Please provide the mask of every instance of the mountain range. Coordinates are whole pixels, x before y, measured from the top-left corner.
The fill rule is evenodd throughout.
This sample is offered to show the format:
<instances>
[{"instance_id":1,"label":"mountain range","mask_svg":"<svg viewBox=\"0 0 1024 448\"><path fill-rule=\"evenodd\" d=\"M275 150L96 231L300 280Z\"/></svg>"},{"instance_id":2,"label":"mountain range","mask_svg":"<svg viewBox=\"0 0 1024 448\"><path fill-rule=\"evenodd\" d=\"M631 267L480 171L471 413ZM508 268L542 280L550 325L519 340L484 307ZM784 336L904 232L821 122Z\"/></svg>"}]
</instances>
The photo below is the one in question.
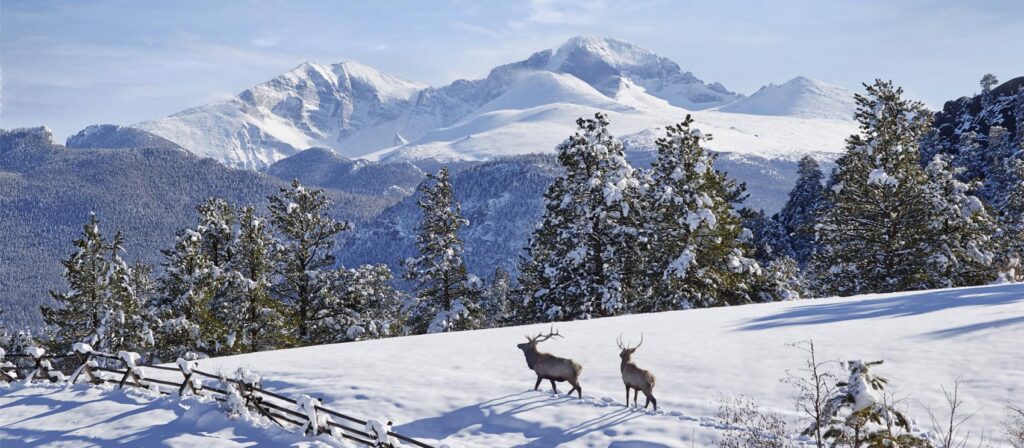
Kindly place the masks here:
<instances>
[{"instance_id":1,"label":"mountain range","mask_svg":"<svg viewBox=\"0 0 1024 448\"><path fill-rule=\"evenodd\" d=\"M809 152L827 153L842 150L844 138L857 129L852 121L853 94L842 88L799 76L779 86L771 84L748 97L731 91L718 82L705 82L676 63L633 44L610 38L574 37L556 49L538 51L526 59L493 68L485 79L457 80L440 88L399 78L351 60L328 66L309 61L267 82L251 88L230 99L133 125L194 152L236 168L261 169L310 147L325 147L344 157L386 161L414 161L430 159L442 161L486 160L509 155L552 152L554 147L572 132L575 119L600 111L609 114L613 132L620 136L651 133L692 113L700 129L715 136L711 145L714 150L792 159Z\"/></svg>"}]
</instances>

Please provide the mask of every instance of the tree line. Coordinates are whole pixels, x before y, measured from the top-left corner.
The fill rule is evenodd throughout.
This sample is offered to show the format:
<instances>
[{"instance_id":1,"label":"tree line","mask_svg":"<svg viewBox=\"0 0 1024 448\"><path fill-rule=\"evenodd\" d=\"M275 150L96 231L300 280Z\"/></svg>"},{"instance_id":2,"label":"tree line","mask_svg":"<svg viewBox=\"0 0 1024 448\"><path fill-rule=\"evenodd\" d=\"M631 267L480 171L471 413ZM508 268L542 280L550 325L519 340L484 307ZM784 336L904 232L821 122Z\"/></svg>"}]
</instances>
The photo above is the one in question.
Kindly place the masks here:
<instances>
[{"instance_id":1,"label":"tree line","mask_svg":"<svg viewBox=\"0 0 1024 448\"><path fill-rule=\"evenodd\" d=\"M856 96L859 133L852 136L827 181L814 158L801 159L798 179L781 213L771 216L742 206L746 187L713 167L716 155L705 147L712 137L695 128L689 115L656 141L657 157L649 169L634 168L626 161L623 144L609 132L605 114L577 120L577 131L556 148L563 172L546 190L543 216L523 250L516 279L499 267L487 282L467 273L459 231L467 223L455 198L447 168L431 175L418 187L418 204L424 213L416 238L417 256L404 260L402 278L412 284L411 294L394 287L394 275L386 265L339 266L335 258L337 239L353 225L329 217L330 200L322 190L306 188L296 181L269 199L265 211L212 198L198 206L196 225L180 232L164 256L159 276L151 266L124 261L121 234L105 237L94 214L73 244L77 250L63 261L68 291L51 293L56 305L41 308L49 333L39 336L60 351L81 340L102 351L130 350L150 354L151 361L219 355L401 335L828 296L972 285L1024 279L1024 166L1020 125L1014 135L993 125L982 155L968 139L954 156L935 151L929 112L890 82L876 81ZM6 346L24 345L26 334L5 334Z\"/></svg>"}]
</instances>

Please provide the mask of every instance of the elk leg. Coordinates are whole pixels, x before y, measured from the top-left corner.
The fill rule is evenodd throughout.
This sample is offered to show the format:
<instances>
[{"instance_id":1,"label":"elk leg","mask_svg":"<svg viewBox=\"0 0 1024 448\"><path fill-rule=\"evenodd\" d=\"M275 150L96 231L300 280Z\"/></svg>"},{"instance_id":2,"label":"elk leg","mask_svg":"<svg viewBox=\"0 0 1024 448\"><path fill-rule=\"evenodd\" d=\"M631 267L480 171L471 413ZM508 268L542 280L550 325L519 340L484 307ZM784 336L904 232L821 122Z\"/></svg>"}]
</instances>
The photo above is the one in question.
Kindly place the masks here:
<instances>
[{"instance_id":1,"label":"elk leg","mask_svg":"<svg viewBox=\"0 0 1024 448\"><path fill-rule=\"evenodd\" d=\"M629 405L629 395L630 389L628 385L626 387L625 385L626 393L626 406L628 409Z\"/></svg>"},{"instance_id":2,"label":"elk leg","mask_svg":"<svg viewBox=\"0 0 1024 448\"><path fill-rule=\"evenodd\" d=\"M634 406L637 406L638 408L638 403L637 398L639 393L639 389L634 389L634 395L633 400Z\"/></svg>"},{"instance_id":3,"label":"elk leg","mask_svg":"<svg viewBox=\"0 0 1024 448\"><path fill-rule=\"evenodd\" d=\"M534 390L537 391L542 380L542 378L538 376L537 381L536 381Z\"/></svg>"},{"instance_id":4,"label":"elk leg","mask_svg":"<svg viewBox=\"0 0 1024 448\"><path fill-rule=\"evenodd\" d=\"M575 385L576 390L578 394L578 398L582 399L582 390L581 386L577 383Z\"/></svg>"},{"instance_id":5,"label":"elk leg","mask_svg":"<svg viewBox=\"0 0 1024 448\"><path fill-rule=\"evenodd\" d=\"M554 379L549 379L551 385L554 393L556 394L558 393L555 381Z\"/></svg>"},{"instance_id":6,"label":"elk leg","mask_svg":"<svg viewBox=\"0 0 1024 448\"><path fill-rule=\"evenodd\" d=\"M653 394L649 395L649 398L653 405L654 410L657 411L658 407L657 406L657 401L655 397L654 397Z\"/></svg>"}]
</instances>

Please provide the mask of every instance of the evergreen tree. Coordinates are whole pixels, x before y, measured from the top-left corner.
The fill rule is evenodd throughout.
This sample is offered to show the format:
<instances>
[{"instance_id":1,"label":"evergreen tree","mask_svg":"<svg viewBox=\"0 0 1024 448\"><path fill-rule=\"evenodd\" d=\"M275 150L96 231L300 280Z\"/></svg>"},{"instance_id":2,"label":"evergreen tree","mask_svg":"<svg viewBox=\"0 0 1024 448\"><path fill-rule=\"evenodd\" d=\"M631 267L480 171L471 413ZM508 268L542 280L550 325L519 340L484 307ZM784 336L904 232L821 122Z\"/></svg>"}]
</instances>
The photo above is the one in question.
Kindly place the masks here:
<instances>
[{"instance_id":1,"label":"evergreen tree","mask_svg":"<svg viewBox=\"0 0 1024 448\"><path fill-rule=\"evenodd\" d=\"M201 234L193 229L186 229L177 236L174 247L164 251L164 274L159 281L159 292L149 307L158 320L156 352L160 360L168 361L181 357L193 359L215 353L227 334L226 325L217 317L213 304L214 296L221 292L223 276L215 269L205 250Z\"/></svg>"},{"instance_id":2,"label":"evergreen tree","mask_svg":"<svg viewBox=\"0 0 1024 448\"><path fill-rule=\"evenodd\" d=\"M405 296L392 286L392 273L386 265L365 265L352 269L342 268L333 273L330 286L322 291L314 307L317 311L311 322L312 341L316 344L334 343L401 335L404 323L402 308Z\"/></svg>"},{"instance_id":3,"label":"evergreen tree","mask_svg":"<svg viewBox=\"0 0 1024 448\"><path fill-rule=\"evenodd\" d=\"M884 390L888 380L874 374L872 368L882 364L882 361L868 362L857 360L844 363L849 371L848 380L836 384L834 395L828 398L824 408L825 419L823 428L817 427L823 422L815 422L804 434L809 434L824 428L823 439L830 441L830 446L842 446L872 448L903 447L929 447L928 441L911 433L911 419L896 408L896 404Z\"/></svg>"},{"instance_id":4,"label":"evergreen tree","mask_svg":"<svg viewBox=\"0 0 1024 448\"><path fill-rule=\"evenodd\" d=\"M545 213L541 225L532 235L526 255L527 272L534 272L526 285L530 288L527 297L536 302L527 305L553 320L571 320L612 315L634 309L629 292L641 285L639 273L641 265L638 233L640 183L625 158L622 144L611 135L607 128L609 123L604 113L597 113L594 119L579 119L577 132L557 147L559 163L565 168L565 174L554 181L545 194Z\"/></svg>"},{"instance_id":5,"label":"evergreen tree","mask_svg":"<svg viewBox=\"0 0 1024 448\"><path fill-rule=\"evenodd\" d=\"M778 259L795 257L789 236L784 227L778 220L778 215L767 217L763 210L756 210L745 207L739 211L742 221L742 227L750 231L748 235L742 234L740 239L750 247L753 258L763 266L767 266L771 262Z\"/></svg>"},{"instance_id":6,"label":"evergreen tree","mask_svg":"<svg viewBox=\"0 0 1024 448\"><path fill-rule=\"evenodd\" d=\"M156 285L151 276L152 268L142 263L130 265L123 260L118 253L114 252L111 262L112 270L109 281L109 297L112 307L104 318L105 344L92 347L111 354L123 350L142 353L153 349L155 344L153 328L155 324L155 318L148 312L147 305L156 296Z\"/></svg>"},{"instance_id":7,"label":"evergreen tree","mask_svg":"<svg viewBox=\"0 0 1024 448\"><path fill-rule=\"evenodd\" d=\"M511 311L511 302L512 298L511 285L511 276L506 270L499 266L495 270L491 282L484 291L481 298L481 306L483 317L483 324L484 328L492 328L502 326L509 315Z\"/></svg>"},{"instance_id":8,"label":"evergreen tree","mask_svg":"<svg viewBox=\"0 0 1024 448\"><path fill-rule=\"evenodd\" d=\"M858 109L855 116L860 125L860 134L851 136L847 141L847 152L840 157L826 194L829 206L819 215L819 249L812 257L818 289L821 293L849 295L862 293L900 291L926 287L929 283L929 260L934 252L934 231L930 229L934 213L925 188L928 178L919 163L918 142L928 127L930 116L921 103L904 99L902 89L880 80L871 85L866 85L867 95L856 94Z\"/></svg>"},{"instance_id":9,"label":"evergreen tree","mask_svg":"<svg viewBox=\"0 0 1024 448\"><path fill-rule=\"evenodd\" d=\"M90 214L89 220L84 226L80 237L72 243L78 249L61 263L65 269L64 276L68 284L68 292L49 291L56 304L56 307L45 306L41 307L41 312L47 325L55 328L53 345L60 350L68 350L73 343L87 341L96 345L102 332L105 317L114 310L108 294L111 265L108 254L120 250L120 236L116 237L113 244L106 241L100 232L98 219L95 214Z\"/></svg>"},{"instance_id":10,"label":"evergreen tree","mask_svg":"<svg viewBox=\"0 0 1024 448\"><path fill-rule=\"evenodd\" d=\"M654 297L641 311L654 311L744 303L759 299L751 287L762 272L758 262L745 256L747 249L742 241L748 232L742 227L739 215L730 204L739 201L743 194L743 187L713 168L714 156L701 145L711 137L691 127L693 120L689 116L681 123L667 127L666 136L657 140L658 157L652 165L645 203L647 207L645 236L650 240L649 262L647 270Z\"/></svg>"},{"instance_id":11,"label":"evergreen tree","mask_svg":"<svg viewBox=\"0 0 1024 448\"><path fill-rule=\"evenodd\" d=\"M218 269L223 269L230 263L232 256L232 250L233 230L236 219L234 208L223 199L209 198L197 207L199 222L196 231L200 236L204 253L214 267Z\"/></svg>"},{"instance_id":12,"label":"evergreen tree","mask_svg":"<svg viewBox=\"0 0 1024 448\"><path fill-rule=\"evenodd\" d=\"M317 312L313 307L322 291L330 284L328 276L319 274L336 263L333 251L338 234L352 227L348 222L339 222L327 215L331 202L322 190L304 188L296 179L289 189L282 189L279 195L269 197L270 220L278 234L281 244L276 274L279 278L271 290L275 297L290 306L289 320L294 327L291 335L299 344L306 345L311 343L310 321Z\"/></svg>"},{"instance_id":13,"label":"evergreen tree","mask_svg":"<svg viewBox=\"0 0 1024 448\"><path fill-rule=\"evenodd\" d=\"M947 287L985 284L995 279L996 273L994 266L994 242L991 237L996 228L994 220L989 216L981 199L967 193L973 186L956 179L956 169L951 167L944 156L938 154L926 169L929 180L926 188L935 216L931 218L928 231L935 237L929 244L931 254L930 258L929 287Z\"/></svg>"},{"instance_id":14,"label":"evergreen tree","mask_svg":"<svg viewBox=\"0 0 1024 448\"><path fill-rule=\"evenodd\" d=\"M798 178L793 188L789 194L789 198L777 217L788 236L793 253L793 257L801 266L806 264L815 248L815 226L818 214L824 205L824 199L823 174L817 161L810 156L805 156L799 161L798 172Z\"/></svg>"},{"instance_id":15,"label":"evergreen tree","mask_svg":"<svg viewBox=\"0 0 1024 448\"><path fill-rule=\"evenodd\" d=\"M415 242L420 256L405 260L405 278L414 282L418 303L412 311L410 323L414 332L443 332L480 328L479 291L470 285L465 266L462 259L463 247L457 232L468 222L461 216L461 205L455 200L447 169L443 168L436 174L427 175L430 179L420 185L418 204L424 213Z\"/></svg>"},{"instance_id":16,"label":"evergreen tree","mask_svg":"<svg viewBox=\"0 0 1024 448\"><path fill-rule=\"evenodd\" d=\"M257 215L253 207L248 206L241 209L238 215L238 232L227 250L231 255L228 265L226 302L219 310L221 320L227 323L233 351L241 353L278 349L292 345L289 337L285 305L271 296L270 289L273 281L276 241L269 232L267 221Z\"/></svg>"},{"instance_id":17,"label":"evergreen tree","mask_svg":"<svg viewBox=\"0 0 1024 448\"><path fill-rule=\"evenodd\" d=\"M1005 159L1005 179L1004 183L1005 199L998 211L1000 229L996 236L997 246L1001 248L998 255L997 264L1002 280L1015 282L1024 281L1024 142L1022 142L1020 151L1016 157Z\"/></svg>"}]
</instances>

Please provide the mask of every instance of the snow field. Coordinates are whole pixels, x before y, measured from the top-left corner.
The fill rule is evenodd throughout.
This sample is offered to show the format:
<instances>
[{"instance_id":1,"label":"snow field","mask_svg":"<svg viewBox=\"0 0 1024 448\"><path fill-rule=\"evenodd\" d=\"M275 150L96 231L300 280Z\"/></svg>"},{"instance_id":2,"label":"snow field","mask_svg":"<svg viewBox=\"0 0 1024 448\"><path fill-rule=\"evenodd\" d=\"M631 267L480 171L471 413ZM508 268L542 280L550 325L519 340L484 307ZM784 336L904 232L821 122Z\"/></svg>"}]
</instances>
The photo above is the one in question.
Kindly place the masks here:
<instances>
[{"instance_id":1,"label":"snow field","mask_svg":"<svg viewBox=\"0 0 1024 448\"><path fill-rule=\"evenodd\" d=\"M724 427L715 417L720 397L744 394L771 409L795 419L789 386L778 381L787 371L803 367L804 353L786 344L813 338L821 359L885 361L874 373L888 378L902 409L927 430L927 408L943 411L942 385L949 387L960 376L966 409L979 411L969 424L973 433L985 432L996 447L1006 443L999 429L1007 400L1024 396L1024 364L1021 343L1024 338L1024 285L1017 284L824 299L628 316L554 324L563 336L541 343L539 349L580 362L584 400L549 393L545 382L540 393L531 390L535 379L516 344L550 327L543 325L417 336L248 354L200 361L199 369L230 373L243 366L264 377L263 387L290 396L308 395L322 399L326 407L360 417L394 420L396 433L454 447L665 447L712 446ZM39 440L73 446L83 432L93 431L98 440L123 440L140 414L152 412L153 419L169 423L153 428L134 427L134 431L194 438L226 433L227 442L258 437L246 427L207 426L184 411L129 403L117 397L111 407L123 410L123 417L111 410L106 423L96 426L83 415L93 406L106 406L93 391L70 391L91 405L68 404L77 398L34 388L0 391L0 436L7 440ZM642 331L645 341L632 360L658 377L654 393L661 407L658 412L624 408L616 338L635 342ZM558 389L565 393L571 387L561 382ZM121 433L107 426L128 428Z\"/></svg>"}]
</instances>

